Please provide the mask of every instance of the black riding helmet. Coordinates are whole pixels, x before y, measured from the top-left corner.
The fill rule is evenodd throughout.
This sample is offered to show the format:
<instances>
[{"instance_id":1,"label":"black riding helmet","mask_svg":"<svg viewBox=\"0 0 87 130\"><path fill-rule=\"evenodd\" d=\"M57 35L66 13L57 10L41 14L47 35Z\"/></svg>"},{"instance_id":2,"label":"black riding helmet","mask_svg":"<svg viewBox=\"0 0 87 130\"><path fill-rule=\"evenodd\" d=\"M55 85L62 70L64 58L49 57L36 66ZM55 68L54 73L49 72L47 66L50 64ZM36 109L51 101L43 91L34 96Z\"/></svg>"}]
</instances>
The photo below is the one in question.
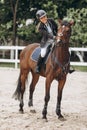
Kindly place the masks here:
<instances>
[{"instance_id":1,"label":"black riding helmet","mask_svg":"<svg viewBox=\"0 0 87 130\"><path fill-rule=\"evenodd\" d=\"M36 16L38 20L39 19L45 16L46 16L46 12L43 10L39 10L36 12Z\"/></svg>"}]
</instances>

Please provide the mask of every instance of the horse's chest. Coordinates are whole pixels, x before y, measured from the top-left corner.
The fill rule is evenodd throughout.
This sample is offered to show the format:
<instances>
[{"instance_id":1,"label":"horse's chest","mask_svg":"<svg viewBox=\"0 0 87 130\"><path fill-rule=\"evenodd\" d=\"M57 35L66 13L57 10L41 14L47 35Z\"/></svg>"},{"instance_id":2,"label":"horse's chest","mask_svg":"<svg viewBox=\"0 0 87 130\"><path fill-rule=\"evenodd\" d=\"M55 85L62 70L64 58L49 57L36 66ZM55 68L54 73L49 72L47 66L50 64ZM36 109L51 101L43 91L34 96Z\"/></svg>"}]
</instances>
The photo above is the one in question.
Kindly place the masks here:
<instances>
[{"instance_id":1,"label":"horse's chest","mask_svg":"<svg viewBox=\"0 0 87 130\"><path fill-rule=\"evenodd\" d=\"M65 78L65 73L61 70L63 69L59 69L55 71L55 73L54 77L58 80L63 78L64 76Z\"/></svg>"}]
</instances>

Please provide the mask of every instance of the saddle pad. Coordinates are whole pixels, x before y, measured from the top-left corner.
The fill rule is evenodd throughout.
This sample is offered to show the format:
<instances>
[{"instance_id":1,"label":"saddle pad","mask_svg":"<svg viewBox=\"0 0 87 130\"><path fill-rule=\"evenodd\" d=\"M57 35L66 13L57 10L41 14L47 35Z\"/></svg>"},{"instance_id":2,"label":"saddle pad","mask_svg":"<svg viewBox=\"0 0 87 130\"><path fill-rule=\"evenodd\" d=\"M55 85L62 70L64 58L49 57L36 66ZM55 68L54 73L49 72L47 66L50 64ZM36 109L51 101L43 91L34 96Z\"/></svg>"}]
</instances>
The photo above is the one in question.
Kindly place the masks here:
<instances>
[{"instance_id":1,"label":"saddle pad","mask_svg":"<svg viewBox=\"0 0 87 130\"><path fill-rule=\"evenodd\" d=\"M31 55L31 59L36 62L38 61L39 56L41 52L41 48L40 47L36 47L38 48L35 48Z\"/></svg>"}]
</instances>

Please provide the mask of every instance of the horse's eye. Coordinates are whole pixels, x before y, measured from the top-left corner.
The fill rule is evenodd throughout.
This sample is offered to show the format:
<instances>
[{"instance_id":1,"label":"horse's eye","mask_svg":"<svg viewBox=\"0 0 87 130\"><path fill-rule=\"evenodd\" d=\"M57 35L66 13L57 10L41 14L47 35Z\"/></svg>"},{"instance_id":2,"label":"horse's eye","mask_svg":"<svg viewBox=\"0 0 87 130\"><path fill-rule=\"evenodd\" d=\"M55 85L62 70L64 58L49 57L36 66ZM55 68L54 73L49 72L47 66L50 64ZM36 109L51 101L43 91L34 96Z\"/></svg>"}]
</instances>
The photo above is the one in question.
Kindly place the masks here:
<instances>
[{"instance_id":1,"label":"horse's eye","mask_svg":"<svg viewBox=\"0 0 87 130\"><path fill-rule=\"evenodd\" d=\"M70 30L69 27L65 27L67 28L64 30L69 31Z\"/></svg>"},{"instance_id":2,"label":"horse's eye","mask_svg":"<svg viewBox=\"0 0 87 130\"><path fill-rule=\"evenodd\" d=\"M68 33L71 31L67 28L66 31Z\"/></svg>"},{"instance_id":3,"label":"horse's eye","mask_svg":"<svg viewBox=\"0 0 87 130\"><path fill-rule=\"evenodd\" d=\"M67 30L67 33L71 31Z\"/></svg>"}]
</instances>

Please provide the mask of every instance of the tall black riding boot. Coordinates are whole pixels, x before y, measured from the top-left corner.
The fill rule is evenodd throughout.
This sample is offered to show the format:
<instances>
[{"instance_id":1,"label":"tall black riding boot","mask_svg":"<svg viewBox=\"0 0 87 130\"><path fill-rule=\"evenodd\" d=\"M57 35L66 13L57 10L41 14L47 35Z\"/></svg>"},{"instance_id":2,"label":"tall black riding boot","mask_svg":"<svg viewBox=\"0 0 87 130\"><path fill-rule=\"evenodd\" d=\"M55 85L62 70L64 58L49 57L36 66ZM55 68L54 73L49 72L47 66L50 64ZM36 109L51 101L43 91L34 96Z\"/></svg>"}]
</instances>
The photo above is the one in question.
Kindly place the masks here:
<instances>
[{"instance_id":1,"label":"tall black riding boot","mask_svg":"<svg viewBox=\"0 0 87 130\"><path fill-rule=\"evenodd\" d=\"M43 61L43 57L42 59L41 54L38 59L37 65L36 68L36 73L40 73L41 67Z\"/></svg>"},{"instance_id":2,"label":"tall black riding boot","mask_svg":"<svg viewBox=\"0 0 87 130\"><path fill-rule=\"evenodd\" d=\"M70 68L69 72L70 74L74 72L76 70L72 69L72 71Z\"/></svg>"}]
</instances>

